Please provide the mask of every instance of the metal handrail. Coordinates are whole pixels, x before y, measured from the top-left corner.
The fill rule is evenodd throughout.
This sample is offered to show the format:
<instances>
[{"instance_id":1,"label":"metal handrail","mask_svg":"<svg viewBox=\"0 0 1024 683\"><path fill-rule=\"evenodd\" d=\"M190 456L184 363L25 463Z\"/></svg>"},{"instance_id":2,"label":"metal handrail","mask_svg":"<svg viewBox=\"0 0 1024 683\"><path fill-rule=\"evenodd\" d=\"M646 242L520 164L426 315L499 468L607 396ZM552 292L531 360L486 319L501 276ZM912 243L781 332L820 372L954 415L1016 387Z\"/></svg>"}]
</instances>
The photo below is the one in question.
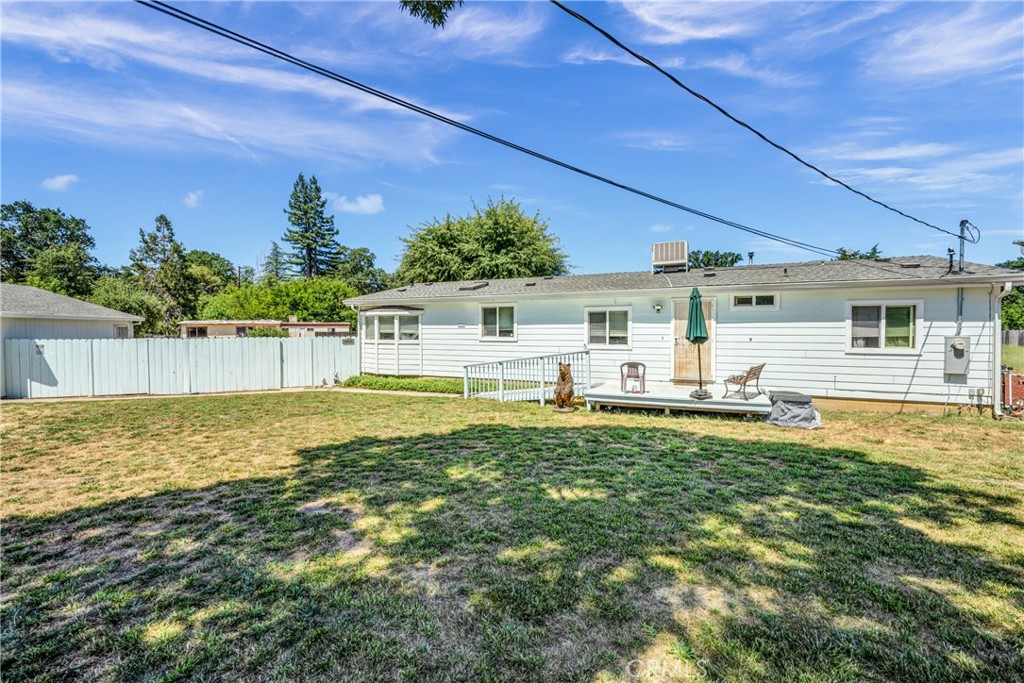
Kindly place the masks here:
<instances>
[{"instance_id":1,"label":"metal handrail","mask_svg":"<svg viewBox=\"0 0 1024 683\"><path fill-rule=\"evenodd\" d=\"M547 398L554 396L554 386L558 380L558 363L570 363L573 367L574 393L578 396L585 396L586 390L591 384L590 350L576 351L521 358L470 364L464 366L464 398L492 398L501 402L512 401L536 401L543 406Z\"/></svg>"}]
</instances>

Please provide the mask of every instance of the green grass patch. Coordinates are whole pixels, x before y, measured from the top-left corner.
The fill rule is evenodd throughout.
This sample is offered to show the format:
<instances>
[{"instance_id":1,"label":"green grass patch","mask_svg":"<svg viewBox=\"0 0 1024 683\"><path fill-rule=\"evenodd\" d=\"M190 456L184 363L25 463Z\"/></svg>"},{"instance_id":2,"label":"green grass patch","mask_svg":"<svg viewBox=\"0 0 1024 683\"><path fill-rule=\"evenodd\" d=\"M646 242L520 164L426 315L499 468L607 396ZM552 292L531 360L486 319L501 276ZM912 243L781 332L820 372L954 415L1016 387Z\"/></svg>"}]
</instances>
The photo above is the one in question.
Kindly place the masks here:
<instances>
[{"instance_id":1,"label":"green grass patch","mask_svg":"<svg viewBox=\"0 0 1024 683\"><path fill-rule=\"evenodd\" d=\"M1024 373L1024 346L1012 346L1004 345L1002 348L1002 363L1011 367L1018 373Z\"/></svg>"},{"instance_id":2,"label":"green grass patch","mask_svg":"<svg viewBox=\"0 0 1024 683\"><path fill-rule=\"evenodd\" d=\"M379 390L426 392L454 394L462 395L464 390L463 380L458 378L426 377L390 376L382 375L368 375L364 374L351 377L344 381L341 386Z\"/></svg>"},{"instance_id":3,"label":"green grass patch","mask_svg":"<svg viewBox=\"0 0 1024 683\"><path fill-rule=\"evenodd\" d=\"M539 406L442 397L336 392L290 393L3 405L1 667L4 680L586 681L1021 681L1024 676L1024 431L1020 424L966 416L937 417L827 413L821 431L781 430L761 422L620 412L559 414Z\"/></svg>"}]
</instances>

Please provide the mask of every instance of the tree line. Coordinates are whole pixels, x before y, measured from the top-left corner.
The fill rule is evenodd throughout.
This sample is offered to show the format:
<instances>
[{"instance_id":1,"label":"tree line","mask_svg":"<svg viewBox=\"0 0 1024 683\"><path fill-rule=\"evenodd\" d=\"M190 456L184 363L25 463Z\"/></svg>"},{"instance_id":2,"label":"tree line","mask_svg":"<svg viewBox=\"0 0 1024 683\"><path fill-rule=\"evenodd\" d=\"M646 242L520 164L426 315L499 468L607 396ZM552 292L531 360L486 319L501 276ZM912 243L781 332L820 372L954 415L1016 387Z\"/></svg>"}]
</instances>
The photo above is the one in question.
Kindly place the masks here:
<instances>
[{"instance_id":1,"label":"tree line","mask_svg":"<svg viewBox=\"0 0 1024 683\"><path fill-rule=\"evenodd\" d=\"M528 216L514 199L491 201L463 216L448 216L421 224L402 240L404 249L398 269L391 273L377 265L375 255L368 248L344 246L317 179L299 173L284 211L289 225L279 241L273 241L258 267L236 265L220 254L200 249L189 249L177 238L170 218L158 214L151 229L139 229L137 245L129 251L129 264L115 267L99 263L92 254L96 244L86 221L55 208L37 208L25 200L2 205L0 220L0 279L5 282L31 285L143 317L137 331L141 334L174 334L178 322L189 319L285 319L292 314L305 321L355 321L355 312L342 303L344 299L412 282L560 275L569 273L567 257L539 214Z\"/></svg>"}]
</instances>

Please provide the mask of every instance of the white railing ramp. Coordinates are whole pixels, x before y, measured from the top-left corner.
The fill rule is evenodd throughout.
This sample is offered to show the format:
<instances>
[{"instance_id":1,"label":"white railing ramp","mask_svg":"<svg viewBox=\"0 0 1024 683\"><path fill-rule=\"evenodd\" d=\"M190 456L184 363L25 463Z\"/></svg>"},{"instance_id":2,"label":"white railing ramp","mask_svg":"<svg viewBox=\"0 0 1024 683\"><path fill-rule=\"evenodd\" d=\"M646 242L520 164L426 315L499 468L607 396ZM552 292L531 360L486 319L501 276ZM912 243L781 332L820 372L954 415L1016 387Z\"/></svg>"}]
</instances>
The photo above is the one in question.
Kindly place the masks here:
<instances>
[{"instance_id":1,"label":"white railing ramp","mask_svg":"<svg viewBox=\"0 0 1024 683\"><path fill-rule=\"evenodd\" d=\"M536 401L542 405L549 399L553 399L558 376L560 362L571 364L574 392L577 397L584 397L591 384L590 350L577 351L464 365L464 398L488 398L502 402L521 401Z\"/></svg>"}]
</instances>

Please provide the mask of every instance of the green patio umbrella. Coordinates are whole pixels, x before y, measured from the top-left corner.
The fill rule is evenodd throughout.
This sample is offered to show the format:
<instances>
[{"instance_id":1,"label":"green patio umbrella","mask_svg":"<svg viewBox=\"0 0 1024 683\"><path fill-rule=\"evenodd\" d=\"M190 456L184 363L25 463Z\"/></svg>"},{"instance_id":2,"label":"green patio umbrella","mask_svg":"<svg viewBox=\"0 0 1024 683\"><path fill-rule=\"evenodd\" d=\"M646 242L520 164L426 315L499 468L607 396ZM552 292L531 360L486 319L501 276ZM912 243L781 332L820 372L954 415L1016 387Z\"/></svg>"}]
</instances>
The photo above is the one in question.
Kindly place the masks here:
<instances>
[{"instance_id":1,"label":"green patio umbrella","mask_svg":"<svg viewBox=\"0 0 1024 683\"><path fill-rule=\"evenodd\" d=\"M688 318L686 332L686 339L697 346L698 358L698 368L699 388L690 394L691 398L703 400L711 397L711 393L703 388L702 376L701 347L708 339L708 332L702 306L701 294L697 288L693 288L689 299Z\"/></svg>"}]
</instances>

